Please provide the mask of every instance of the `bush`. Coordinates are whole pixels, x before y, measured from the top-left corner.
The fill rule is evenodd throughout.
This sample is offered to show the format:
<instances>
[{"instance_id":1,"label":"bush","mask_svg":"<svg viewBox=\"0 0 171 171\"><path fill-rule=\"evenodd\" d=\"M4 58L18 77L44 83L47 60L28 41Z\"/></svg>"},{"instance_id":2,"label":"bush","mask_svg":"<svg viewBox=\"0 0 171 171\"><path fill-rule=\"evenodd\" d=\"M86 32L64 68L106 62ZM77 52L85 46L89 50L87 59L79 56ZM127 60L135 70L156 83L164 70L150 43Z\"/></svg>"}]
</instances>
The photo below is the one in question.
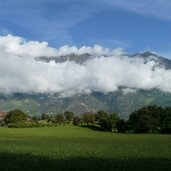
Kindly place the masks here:
<instances>
[{"instance_id":1,"label":"bush","mask_svg":"<svg viewBox=\"0 0 171 171\"><path fill-rule=\"evenodd\" d=\"M7 115L5 119L5 123L8 124L22 122L26 121L27 117L27 115L22 111L18 109L14 110L11 110L11 111L7 113Z\"/></svg>"},{"instance_id":2,"label":"bush","mask_svg":"<svg viewBox=\"0 0 171 171\"><path fill-rule=\"evenodd\" d=\"M77 115L76 117L74 117L73 121L73 125L78 126L80 124L81 120Z\"/></svg>"},{"instance_id":3,"label":"bush","mask_svg":"<svg viewBox=\"0 0 171 171\"><path fill-rule=\"evenodd\" d=\"M7 126L10 128L26 128L41 127L46 127L44 126L48 127L51 127L55 125L53 124L46 124L34 122L30 123L31 122L19 122L15 123L12 123Z\"/></svg>"}]
</instances>

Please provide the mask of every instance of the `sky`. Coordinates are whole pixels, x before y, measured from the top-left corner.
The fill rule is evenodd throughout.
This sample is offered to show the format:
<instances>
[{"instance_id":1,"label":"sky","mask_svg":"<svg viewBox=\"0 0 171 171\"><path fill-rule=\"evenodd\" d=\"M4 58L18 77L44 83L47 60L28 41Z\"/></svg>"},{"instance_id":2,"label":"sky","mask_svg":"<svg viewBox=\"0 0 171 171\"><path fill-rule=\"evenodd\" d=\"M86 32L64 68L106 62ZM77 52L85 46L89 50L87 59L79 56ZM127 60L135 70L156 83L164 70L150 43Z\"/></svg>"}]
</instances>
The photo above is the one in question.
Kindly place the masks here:
<instances>
[{"instance_id":1,"label":"sky","mask_svg":"<svg viewBox=\"0 0 171 171\"><path fill-rule=\"evenodd\" d=\"M92 46L98 44L104 47L113 49L119 47L123 48L130 53L143 52L141 51L149 50L157 52L171 59L171 1L169 0L112 0L36 0L0 0L0 35L3 36L10 34L14 36L19 36L29 41L48 42L51 47L59 48L59 47L64 45L81 47L82 46Z\"/></svg>"},{"instance_id":2,"label":"sky","mask_svg":"<svg viewBox=\"0 0 171 171\"><path fill-rule=\"evenodd\" d=\"M150 60L146 62L138 56L134 58L130 58L126 54L133 54L139 52L152 51L171 59L171 38L170 34L171 26L171 1L167 0L144 0L142 1L132 0L52 0L0 0L0 94L29 93L33 94L40 93L59 93L60 97L65 97L96 92L101 92L106 94L122 88L123 93L133 93L140 89L148 90L157 89L164 92L171 93L171 70L159 65L156 60ZM61 57L73 53L77 55L88 53L95 57L82 64L71 61L66 61L62 63L56 63L53 61L47 63L35 60L36 57L44 56L49 57L53 56ZM155 54L148 59L155 58Z\"/></svg>"}]
</instances>

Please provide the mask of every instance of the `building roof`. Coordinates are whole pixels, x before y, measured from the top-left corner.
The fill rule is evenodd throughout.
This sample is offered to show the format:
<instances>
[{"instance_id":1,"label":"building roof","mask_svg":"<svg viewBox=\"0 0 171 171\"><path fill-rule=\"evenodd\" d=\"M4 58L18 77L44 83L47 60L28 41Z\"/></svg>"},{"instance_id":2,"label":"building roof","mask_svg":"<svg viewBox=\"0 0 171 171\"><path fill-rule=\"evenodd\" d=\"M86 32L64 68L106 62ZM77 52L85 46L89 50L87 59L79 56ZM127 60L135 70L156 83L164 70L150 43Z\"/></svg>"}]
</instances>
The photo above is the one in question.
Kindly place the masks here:
<instances>
[{"instance_id":1,"label":"building roof","mask_svg":"<svg viewBox=\"0 0 171 171\"><path fill-rule=\"evenodd\" d=\"M0 112L0 117L4 117L8 114L6 112Z\"/></svg>"}]
</instances>

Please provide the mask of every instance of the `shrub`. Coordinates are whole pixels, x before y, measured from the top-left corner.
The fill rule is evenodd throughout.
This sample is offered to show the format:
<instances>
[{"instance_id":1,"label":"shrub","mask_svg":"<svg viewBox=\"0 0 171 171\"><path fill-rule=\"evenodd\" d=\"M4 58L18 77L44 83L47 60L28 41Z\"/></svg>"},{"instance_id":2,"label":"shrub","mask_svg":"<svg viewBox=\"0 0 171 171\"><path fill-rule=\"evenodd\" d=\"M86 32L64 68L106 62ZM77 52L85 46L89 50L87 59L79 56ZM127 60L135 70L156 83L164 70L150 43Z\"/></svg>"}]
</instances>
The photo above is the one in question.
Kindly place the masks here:
<instances>
[{"instance_id":1,"label":"shrub","mask_svg":"<svg viewBox=\"0 0 171 171\"><path fill-rule=\"evenodd\" d=\"M27 115L22 111L18 109L14 110L11 110L11 111L7 113L7 115L5 119L5 123L8 124L20 122L22 122L26 121L27 117Z\"/></svg>"}]
</instances>

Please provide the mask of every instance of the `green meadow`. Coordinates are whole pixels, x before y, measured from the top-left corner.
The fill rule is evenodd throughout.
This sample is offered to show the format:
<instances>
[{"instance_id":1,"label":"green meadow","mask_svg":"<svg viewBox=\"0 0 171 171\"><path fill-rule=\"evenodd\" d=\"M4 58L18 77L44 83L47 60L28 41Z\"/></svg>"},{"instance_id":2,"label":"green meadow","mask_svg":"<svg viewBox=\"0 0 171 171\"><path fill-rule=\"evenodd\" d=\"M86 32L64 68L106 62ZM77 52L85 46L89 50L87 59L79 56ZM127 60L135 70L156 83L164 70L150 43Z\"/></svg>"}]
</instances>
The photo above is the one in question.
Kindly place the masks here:
<instances>
[{"instance_id":1,"label":"green meadow","mask_svg":"<svg viewBox=\"0 0 171 171\"><path fill-rule=\"evenodd\" d=\"M171 135L151 134L119 134L107 132L102 132L81 127L67 126L59 126L57 127L29 128L12 128L14 129L6 128L0 128L0 171L59 171L68 170L75 171L79 170L84 171L109 171L145 171L167 171L171 170Z\"/></svg>"}]
</instances>

